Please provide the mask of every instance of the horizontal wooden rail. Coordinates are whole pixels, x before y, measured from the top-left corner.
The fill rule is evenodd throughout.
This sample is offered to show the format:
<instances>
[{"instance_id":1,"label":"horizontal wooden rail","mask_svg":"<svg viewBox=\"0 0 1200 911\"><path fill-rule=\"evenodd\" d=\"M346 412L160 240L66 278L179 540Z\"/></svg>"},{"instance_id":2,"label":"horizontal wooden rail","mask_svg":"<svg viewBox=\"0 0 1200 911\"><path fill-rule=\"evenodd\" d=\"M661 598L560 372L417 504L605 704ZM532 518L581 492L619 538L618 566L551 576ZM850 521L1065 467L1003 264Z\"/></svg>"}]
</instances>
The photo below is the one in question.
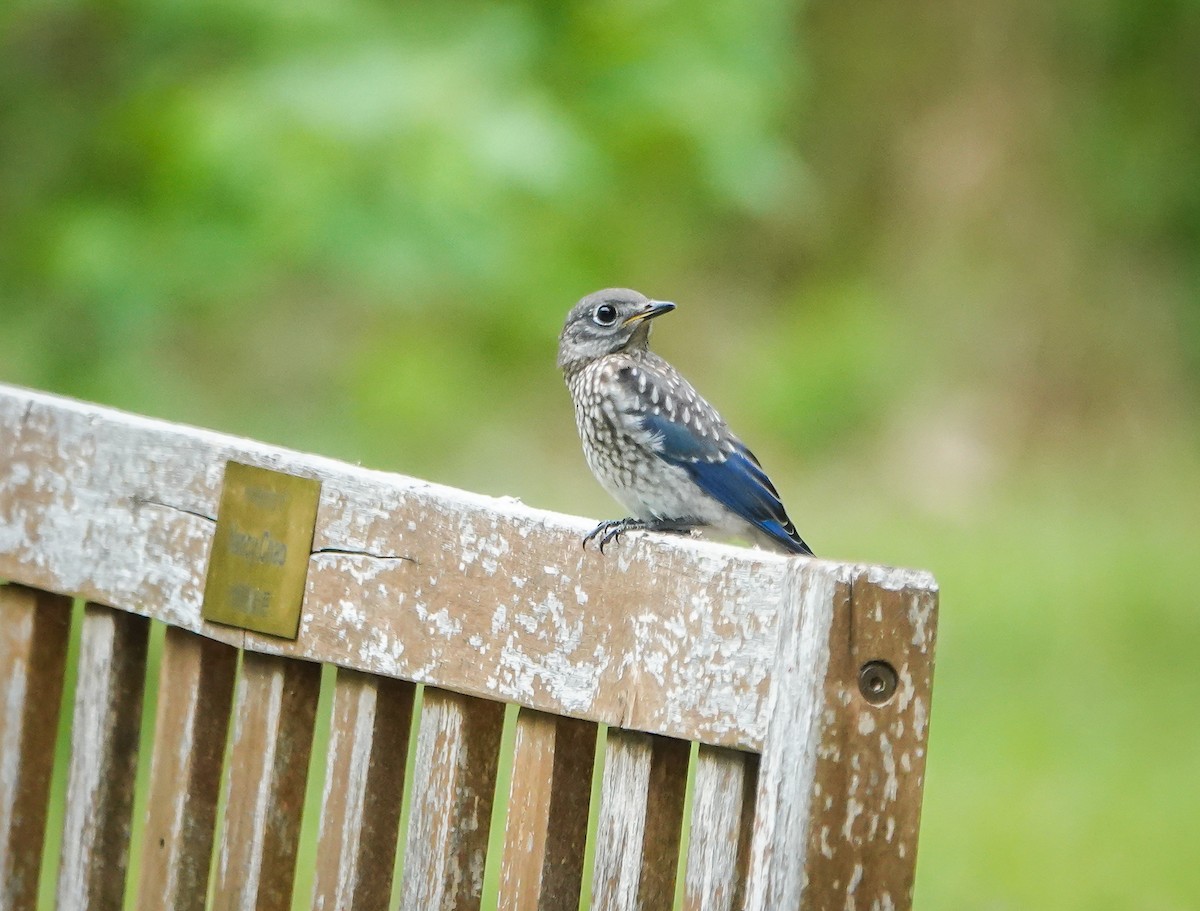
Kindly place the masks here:
<instances>
[{"instance_id":1,"label":"horizontal wooden rail","mask_svg":"<svg viewBox=\"0 0 1200 911\"><path fill-rule=\"evenodd\" d=\"M161 422L12 387L0 388L0 554L0 575L39 588L124 607L228 643L447 687L551 712L717 744L759 750L764 736L764 709L786 558L775 554L661 537L633 537L604 556L578 545L589 523L503 499L494 499L198 429ZM224 468L228 458L320 479L323 485L299 640L294 643L205 623L200 617L205 573ZM926 574L892 570L885 581L893 587L933 588Z\"/></svg>"}]
</instances>

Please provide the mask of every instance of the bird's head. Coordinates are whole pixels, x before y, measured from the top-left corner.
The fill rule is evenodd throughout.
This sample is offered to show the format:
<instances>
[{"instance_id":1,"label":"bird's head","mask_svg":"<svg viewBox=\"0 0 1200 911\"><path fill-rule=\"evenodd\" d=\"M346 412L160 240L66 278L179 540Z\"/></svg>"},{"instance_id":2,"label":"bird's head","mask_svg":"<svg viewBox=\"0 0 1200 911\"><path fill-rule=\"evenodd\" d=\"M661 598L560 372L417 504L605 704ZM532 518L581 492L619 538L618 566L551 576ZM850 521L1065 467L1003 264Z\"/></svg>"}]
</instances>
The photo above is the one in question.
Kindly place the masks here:
<instances>
[{"instance_id":1,"label":"bird's head","mask_svg":"<svg viewBox=\"0 0 1200 911\"><path fill-rule=\"evenodd\" d=\"M568 314L559 341L557 365L565 371L575 370L603 356L621 351L646 350L648 343L651 321L656 317L674 310L676 304L649 299L637 291L620 288L611 288L592 293L581 299Z\"/></svg>"}]
</instances>

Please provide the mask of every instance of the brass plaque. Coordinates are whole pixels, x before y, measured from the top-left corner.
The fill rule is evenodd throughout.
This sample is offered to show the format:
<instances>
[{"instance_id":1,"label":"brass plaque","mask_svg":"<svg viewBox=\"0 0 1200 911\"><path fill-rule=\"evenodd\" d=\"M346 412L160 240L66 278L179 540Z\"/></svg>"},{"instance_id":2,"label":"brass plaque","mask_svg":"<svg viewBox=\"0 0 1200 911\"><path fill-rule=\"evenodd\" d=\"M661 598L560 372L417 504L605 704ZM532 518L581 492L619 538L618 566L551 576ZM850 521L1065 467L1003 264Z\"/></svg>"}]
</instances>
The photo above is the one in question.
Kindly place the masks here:
<instances>
[{"instance_id":1,"label":"brass plaque","mask_svg":"<svg viewBox=\"0 0 1200 911\"><path fill-rule=\"evenodd\" d=\"M202 611L203 619L285 638L296 639L321 486L319 481L231 461L227 462L209 564Z\"/></svg>"}]
</instances>

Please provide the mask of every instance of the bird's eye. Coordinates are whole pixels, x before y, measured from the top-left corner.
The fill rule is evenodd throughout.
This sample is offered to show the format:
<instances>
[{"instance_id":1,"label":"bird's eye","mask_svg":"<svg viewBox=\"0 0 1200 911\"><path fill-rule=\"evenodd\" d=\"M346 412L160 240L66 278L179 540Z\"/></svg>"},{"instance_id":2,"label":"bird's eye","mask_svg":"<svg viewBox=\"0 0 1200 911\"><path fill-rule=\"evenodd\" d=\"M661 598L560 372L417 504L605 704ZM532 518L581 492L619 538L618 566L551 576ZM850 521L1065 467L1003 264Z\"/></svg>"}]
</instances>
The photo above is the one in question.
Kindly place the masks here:
<instances>
[{"instance_id":1,"label":"bird's eye","mask_svg":"<svg viewBox=\"0 0 1200 911\"><path fill-rule=\"evenodd\" d=\"M595 309L593 316L594 322L601 326L611 326L616 322L617 316L617 308L610 304L602 304Z\"/></svg>"}]
</instances>

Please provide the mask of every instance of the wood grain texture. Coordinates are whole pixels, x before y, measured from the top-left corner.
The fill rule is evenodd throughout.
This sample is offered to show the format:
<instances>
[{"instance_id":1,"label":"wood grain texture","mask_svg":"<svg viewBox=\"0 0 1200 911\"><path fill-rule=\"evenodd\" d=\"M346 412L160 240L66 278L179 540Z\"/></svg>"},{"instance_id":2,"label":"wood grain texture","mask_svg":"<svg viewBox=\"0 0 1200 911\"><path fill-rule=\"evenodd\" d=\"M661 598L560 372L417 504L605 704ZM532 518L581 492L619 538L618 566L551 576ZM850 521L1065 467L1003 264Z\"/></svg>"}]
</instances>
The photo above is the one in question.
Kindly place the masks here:
<instances>
[{"instance_id":1,"label":"wood grain texture","mask_svg":"<svg viewBox=\"0 0 1200 911\"><path fill-rule=\"evenodd\" d=\"M785 614L789 620L780 627L775 668L769 702L769 724L757 778L744 905L745 911L798 911L805 888L805 857L808 844L812 791L825 706L824 681L829 662L829 637L833 615L833 600L839 579L838 567L816 561L796 561L789 568L785 585ZM812 889L816 893L827 888L825 883L813 882Z\"/></svg>"},{"instance_id":2,"label":"wood grain texture","mask_svg":"<svg viewBox=\"0 0 1200 911\"><path fill-rule=\"evenodd\" d=\"M927 741L936 629L937 593L924 574L885 573L873 568L858 568L839 579L834 600L835 615L829 638L830 663L824 691L824 722L818 753L806 869L812 887L803 905L807 909L906 909L911 907ZM882 705L873 705L858 688L858 671L865 663L884 660L896 670L899 684L894 695Z\"/></svg>"},{"instance_id":3,"label":"wood grain texture","mask_svg":"<svg viewBox=\"0 0 1200 911\"><path fill-rule=\"evenodd\" d=\"M554 780L556 726L554 716L523 710L518 715L515 733L513 763L508 799L498 905L504 911L519 911L538 908L540 904L543 868L545 859L551 795L554 787L560 783Z\"/></svg>"},{"instance_id":4,"label":"wood grain texture","mask_svg":"<svg viewBox=\"0 0 1200 911\"><path fill-rule=\"evenodd\" d=\"M291 904L296 856L321 672L318 664L245 652L234 698L232 744L226 788L226 809L217 856L217 874L213 911L289 911Z\"/></svg>"},{"instance_id":5,"label":"wood grain texture","mask_svg":"<svg viewBox=\"0 0 1200 911\"><path fill-rule=\"evenodd\" d=\"M553 782L550 801L546 853L542 872L541 907L547 911L559 908L572 909L577 907L582 891L582 879L598 730L595 724L568 718L558 718L556 724Z\"/></svg>"},{"instance_id":6,"label":"wood grain texture","mask_svg":"<svg viewBox=\"0 0 1200 911\"><path fill-rule=\"evenodd\" d=\"M597 822L592 885L592 911L628 911L636 906L645 833L645 804L650 775L652 751L649 735L610 728L607 734L599 813Z\"/></svg>"},{"instance_id":7,"label":"wood grain texture","mask_svg":"<svg viewBox=\"0 0 1200 911\"><path fill-rule=\"evenodd\" d=\"M0 385L0 438L8 448L0 464L0 575L42 588L121 605L234 645L346 666L604 723L750 749L761 748L781 582L787 557L643 532L630 534L606 555L579 546L590 522L355 466ZM225 459L321 478L323 488L298 642L290 642L207 624L200 617L204 576Z\"/></svg>"},{"instance_id":8,"label":"wood grain texture","mask_svg":"<svg viewBox=\"0 0 1200 911\"><path fill-rule=\"evenodd\" d=\"M747 856L759 757L753 754L702 745L698 751L685 882L684 911L732 911L740 907L745 884Z\"/></svg>"},{"instance_id":9,"label":"wood grain texture","mask_svg":"<svg viewBox=\"0 0 1200 911\"><path fill-rule=\"evenodd\" d=\"M312 905L318 911L382 911L388 907L397 844L405 768L415 693L414 684L340 668L335 683L327 768L323 792Z\"/></svg>"},{"instance_id":10,"label":"wood grain texture","mask_svg":"<svg viewBox=\"0 0 1200 911\"><path fill-rule=\"evenodd\" d=\"M576 907L579 903L597 730L594 724L522 709L517 722L498 900L499 911L553 911Z\"/></svg>"},{"instance_id":11,"label":"wood grain texture","mask_svg":"<svg viewBox=\"0 0 1200 911\"><path fill-rule=\"evenodd\" d=\"M480 906L504 712L504 705L427 688L424 692L417 742L410 813L403 872L401 908L407 911L434 909L441 911L474 911Z\"/></svg>"},{"instance_id":12,"label":"wood grain texture","mask_svg":"<svg viewBox=\"0 0 1200 911\"><path fill-rule=\"evenodd\" d=\"M0 586L0 911L21 911L35 908L43 849L50 781L53 765L71 613L71 599L14 585Z\"/></svg>"},{"instance_id":13,"label":"wood grain texture","mask_svg":"<svg viewBox=\"0 0 1200 911\"><path fill-rule=\"evenodd\" d=\"M175 911L203 911L208 890L221 770L226 746L237 663L236 649L178 628L166 628L159 671L154 747L142 843L137 908L150 911L169 908Z\"/></svg>"},{"instance_id":14,"label":"wood grain texture","mask_svg":"<svg viewBox=\"0 0 1200 911\"><path fill-rule=\"evenodd\" d=\"M592 902L593 911L668 911L673 905L689 748L686 742L610 728L607 738L593 873Z\"/></svg>"},{"instance_id":15,"label":"wood grain texture","mask_svg":"<svg viewBox=\"0 0 1200 911\"><path fill-rule=\"evenodd\" d=\"M90 603L85 606L76 683L57 899L59 908L120 908L123 900L128 861L149 625L146 618Z\"/></svg>"},{"instance_id":16,"label":"wood grain texture","mask_svg":"<svg viewBox=\"0 0 1200 911\"><path fill-rule=\"evenodd\" d=\"M671 911L674 903L690 754L690 742L652 735L651 767L646 798L645 831L637 907L643 911Z\"/></svg>"}]
</instances>

